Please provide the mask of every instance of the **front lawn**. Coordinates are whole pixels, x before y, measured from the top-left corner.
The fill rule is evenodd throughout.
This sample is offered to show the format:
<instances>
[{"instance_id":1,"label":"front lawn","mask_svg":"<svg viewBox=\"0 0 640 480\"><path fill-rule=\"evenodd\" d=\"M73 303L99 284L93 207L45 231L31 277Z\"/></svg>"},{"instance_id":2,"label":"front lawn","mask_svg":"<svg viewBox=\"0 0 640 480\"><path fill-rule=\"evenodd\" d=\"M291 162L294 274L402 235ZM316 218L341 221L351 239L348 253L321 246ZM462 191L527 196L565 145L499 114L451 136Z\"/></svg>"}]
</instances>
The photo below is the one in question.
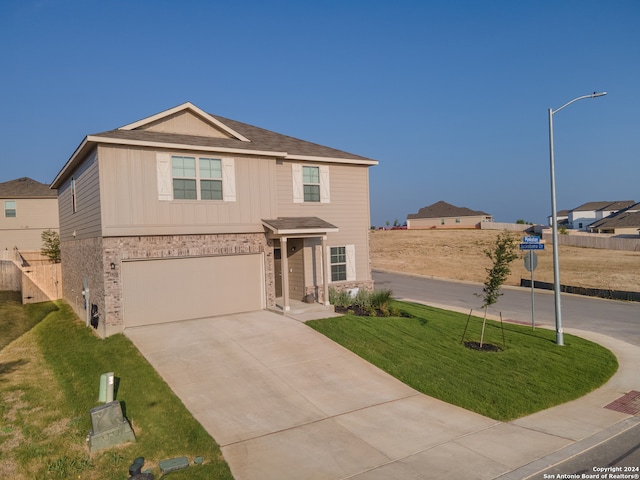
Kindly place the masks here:
<instances>
[{"instance_id":1,"label":"front lawn","mask_svg":"<svg viewBox=\"0 0 640 480\"><path fill-rule=\"evenodd\" d=\"M555 331L504 323L504 348L500 323L488 321L485 334L485 341L501 347L499 352L486 352L468 349L461 342L467 319L466 315L425 306L393 301L392 306L412 317L364 317L351 315L307 322L308 325L419 391L423 393L500 421L508 421L582 396L603 384L616 372L618 365L615 356L608 350L594 343L565 333L565 347L555 345ZM472 317L464 340L479 340L482 318Z\"/></svg>"},{"instance_id":2,"label":"front lawn","mask_svg":"<svg viewBox=\"0 0 640 480\"><path fill-rule=\"evenodd\" d=\"M48 303L51 313L31 330L0 352L0 478L27 479L89 478L99 480L128 478L128 468L136 457L145 457L144 470L151 468L156 478L160 478L159 461L185 455L192 464L189 468L169 474L171 479L233 479L228 466L222 457L218 446L125 336L117 335L101 340L92 334L64 302ZM137 437L137 442L90 454L84 439L91 428L89 410L98 405L100 374L112 371L119 380L116 399L120 401ZM204 457L204 465L192 465L196 456Z\"/></svg>"}]
</instances>

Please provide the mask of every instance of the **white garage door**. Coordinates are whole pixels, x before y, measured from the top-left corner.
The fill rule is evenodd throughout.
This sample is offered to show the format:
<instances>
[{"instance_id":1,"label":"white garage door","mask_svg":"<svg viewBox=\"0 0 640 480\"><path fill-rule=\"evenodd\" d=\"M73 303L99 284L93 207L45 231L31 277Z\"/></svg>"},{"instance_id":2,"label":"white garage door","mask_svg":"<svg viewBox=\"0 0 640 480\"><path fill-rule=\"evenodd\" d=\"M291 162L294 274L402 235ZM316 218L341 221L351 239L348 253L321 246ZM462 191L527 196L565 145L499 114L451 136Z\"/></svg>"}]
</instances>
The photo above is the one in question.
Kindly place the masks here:
<instances>
[{"instance_id":1,"label":"white garage door","mask_svg":"<svg viewBox=\"0 0 640 480\"><path fill-rule=\"evenodd\" d=\"M263 260L261 254L153 260L122 262L123 286L123 310L125 327L138 326L258 310L264 308L264 277Z\"/></svg>"}]
</instances>

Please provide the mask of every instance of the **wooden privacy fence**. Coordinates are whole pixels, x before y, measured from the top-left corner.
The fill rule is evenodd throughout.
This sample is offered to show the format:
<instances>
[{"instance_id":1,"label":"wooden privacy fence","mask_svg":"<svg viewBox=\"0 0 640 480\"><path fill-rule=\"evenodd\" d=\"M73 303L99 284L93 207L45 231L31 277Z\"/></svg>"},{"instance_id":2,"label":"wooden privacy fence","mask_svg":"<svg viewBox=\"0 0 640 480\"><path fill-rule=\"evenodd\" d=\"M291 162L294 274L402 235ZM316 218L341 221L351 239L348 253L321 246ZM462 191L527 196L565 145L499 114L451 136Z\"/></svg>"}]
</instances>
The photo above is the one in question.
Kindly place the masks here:
<instances>
[{"instance_id":1,"label":"wooden privacy fence","mask_svg":"<svg viewBox=\"0 0 640 480\"><path fill-rule=\"evenodd\" d=\"M61 263L53 264L32 252L25 252L21 255L17 255L13 259L0 261L0 290L21 291L23 304L55 300L62 298L62 286Z\"/></svg>"},{"instance_id":2,"label":"wooden privacy fence","mask_svg":"<svg viewBox=\"0 0 640 480\"><path fill-rule=\"evenodd\" d=\"M7 291L21 291L21 281L22 273L16 264L13 261L3 260L0 263L0 290Z\"/></svg>"}]
</instances>

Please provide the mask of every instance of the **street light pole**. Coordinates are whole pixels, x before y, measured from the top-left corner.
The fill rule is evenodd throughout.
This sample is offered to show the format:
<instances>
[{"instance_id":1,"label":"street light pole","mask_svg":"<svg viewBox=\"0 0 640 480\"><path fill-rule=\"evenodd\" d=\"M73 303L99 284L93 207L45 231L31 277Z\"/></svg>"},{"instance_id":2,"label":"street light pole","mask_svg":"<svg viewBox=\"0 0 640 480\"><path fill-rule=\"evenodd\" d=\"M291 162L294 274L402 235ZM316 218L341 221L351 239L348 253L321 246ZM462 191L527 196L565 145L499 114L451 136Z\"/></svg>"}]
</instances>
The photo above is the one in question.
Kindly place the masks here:
<instances>
[{"instance_id":1,"label":"street light pole","mask_svg":"<svg viewBox=\"0 0 640 480\"><path fill-rule=\"evenodd\" d=\"M563 105L555 110L548 108L549 128L550 164L551 198L552 218L553 265L554 285L555 318L556 326L556 343L560 346L564 345L562 324L559 265L558 225L557 218L554 153L553 134L553 115L567 106L579 100L589 98L594 98L606 95L608 92L595 92L592 94L578 97Z\"/></svg>"}]
</instances>

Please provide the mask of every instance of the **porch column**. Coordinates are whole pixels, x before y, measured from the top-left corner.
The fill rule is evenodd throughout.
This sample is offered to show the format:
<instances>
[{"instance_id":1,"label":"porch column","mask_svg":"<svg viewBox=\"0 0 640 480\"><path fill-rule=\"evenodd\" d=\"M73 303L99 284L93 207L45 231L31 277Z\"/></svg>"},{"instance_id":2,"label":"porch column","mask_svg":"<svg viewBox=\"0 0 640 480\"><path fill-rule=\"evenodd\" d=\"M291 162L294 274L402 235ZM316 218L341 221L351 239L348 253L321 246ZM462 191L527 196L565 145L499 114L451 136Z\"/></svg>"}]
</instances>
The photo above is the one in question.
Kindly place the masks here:
<instances>
[{"instance_id":1,"label":"porch column","mask_svg":"<svg viewBox=\"0 0 640 480\"><path fill-rule=\"evenodd\" d=\"M329 296L329 277L328 272L330 268L329 260L327 257L327 237L328 236L324 235L321 242L322 246L323 281L324 301L324 305L330 305Z\"/></svg>"},{"instance_id":2,"label":"porch column","mask_svg":"<svg viewBox=\"0 0 640 480\"><path fill-rule=\"evenodd\" d=\"M283 305L283 311L287 312L290 310L289 299L289 286L288 275L289 271L288 262L288 258L287 237L284 236L280 238L281 250L282 285Z\"/></svg>"}]
</instances>

